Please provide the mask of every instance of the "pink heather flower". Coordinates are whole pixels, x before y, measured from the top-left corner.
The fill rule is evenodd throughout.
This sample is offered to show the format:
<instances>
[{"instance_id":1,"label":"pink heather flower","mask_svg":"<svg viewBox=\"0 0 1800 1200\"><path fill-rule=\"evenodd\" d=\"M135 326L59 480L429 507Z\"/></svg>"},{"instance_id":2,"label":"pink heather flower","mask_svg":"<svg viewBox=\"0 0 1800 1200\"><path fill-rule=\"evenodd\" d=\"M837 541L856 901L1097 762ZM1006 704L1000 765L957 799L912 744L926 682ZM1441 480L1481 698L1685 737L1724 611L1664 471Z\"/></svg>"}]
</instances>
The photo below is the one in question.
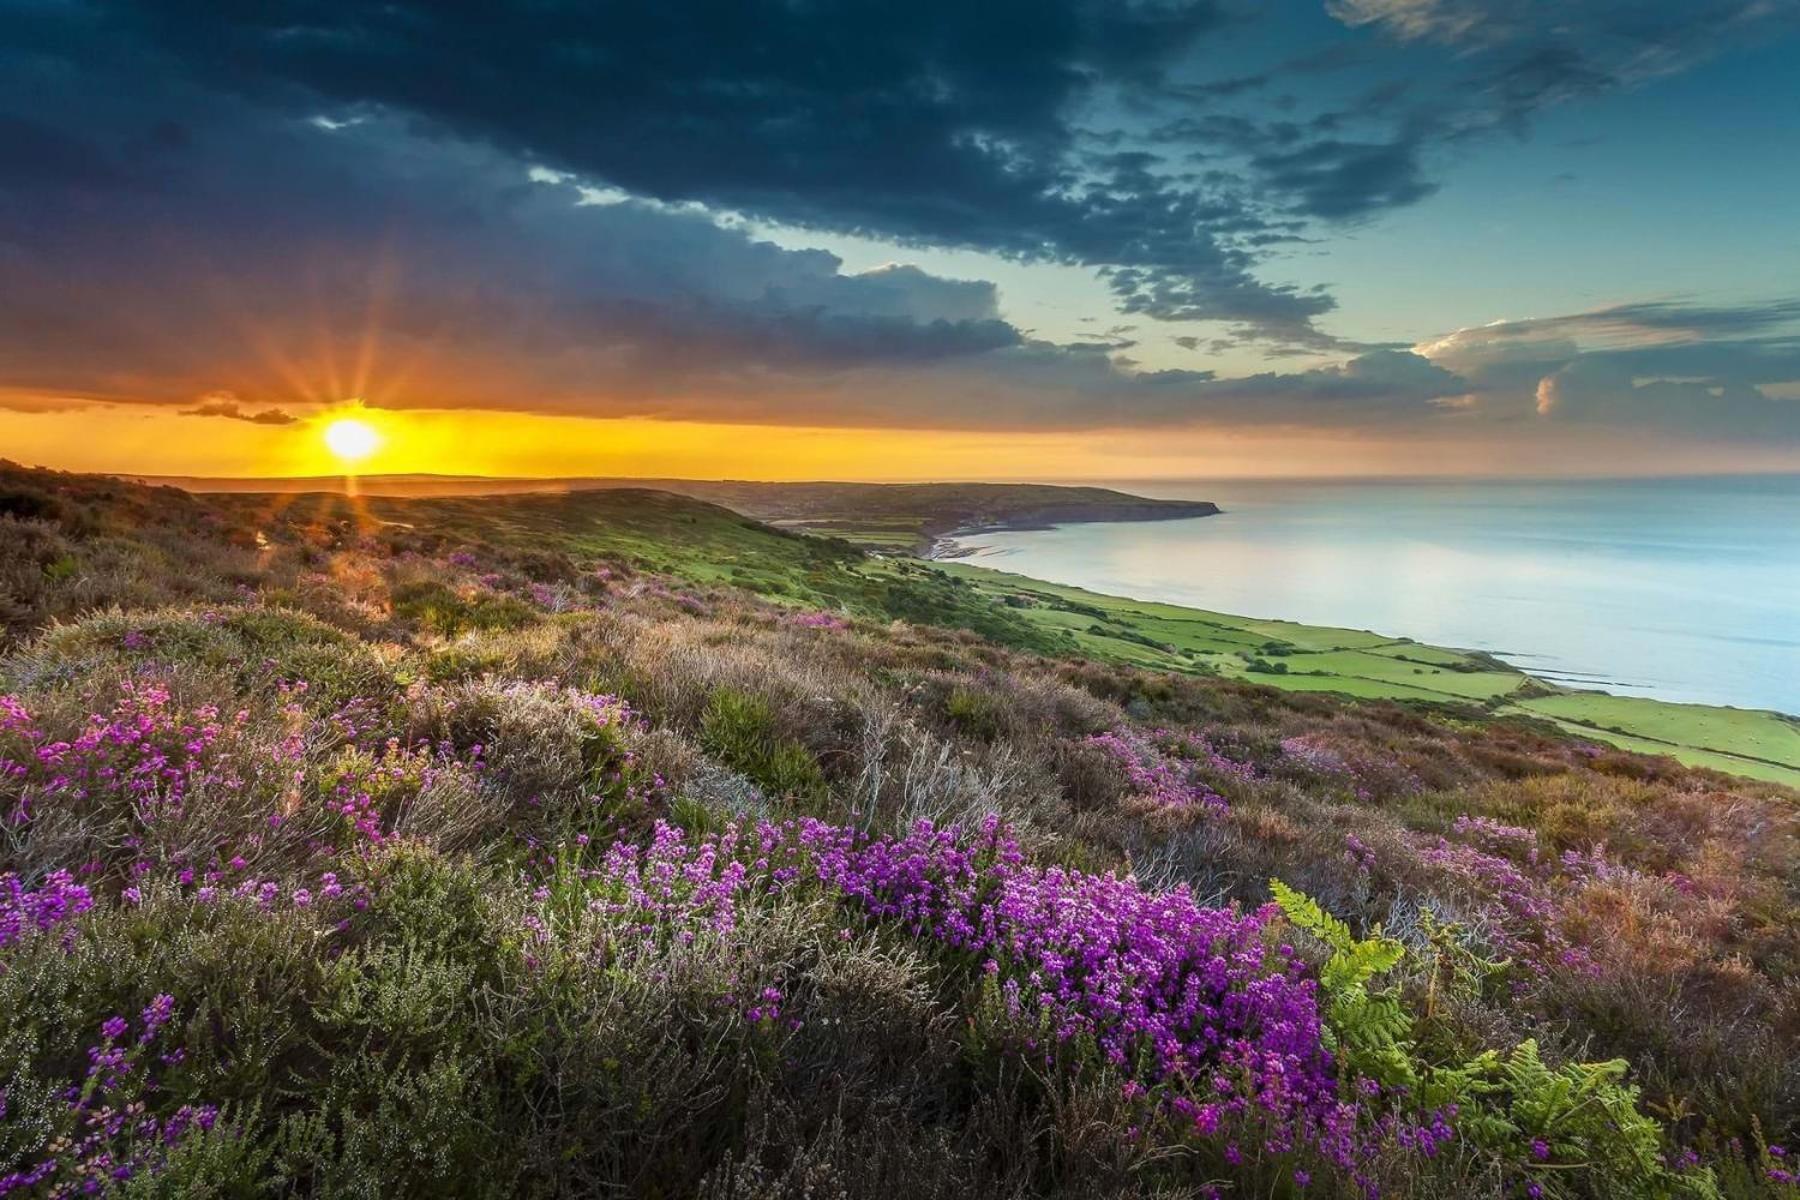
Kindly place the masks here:
<instances>
[{"instance_id":1,"label":"pink heather flower","mask_svg":"<svg viewBox=\"0 0 1800 1200\"><path fill-rule=\"evenodd\" d=\"M1134 794L1164 807L1180 809L1196 807L1222 813L1227 807L1225 800L1207 782L1208 776L1253 777L1253 769L1218 754L1202 737L1163 730L1147 735L1128 727L1088 737L1087 744L1102 751L1123 769Z\"/></svg>"},{"instance_id":2,"label":"pink heather flower","mask_svg":"<svg viewBox=\"0 0 1800 1200\"><path fill-rule=\"evenodd\" d=\"M172 1018L174 1001L170 994L158 994L139 1016L144 1026L139 1041L140 1045L147 1044L153 1039L161 1028Z\"/></svg>"},{"instance_id":3,"label":"pink heather flower","mask_svg":"<svg viewBox=\"0 0 1800 1200\"><path fill-rule=\"evenodd\" d=\"M44 932L69 922L93 908L93 898L87 887L75 883L69 871L60 870L49 874L35 891L25 891L15 874L0 875L0 949L19 941L31 930Z\"/></svg>"}]
</instances>

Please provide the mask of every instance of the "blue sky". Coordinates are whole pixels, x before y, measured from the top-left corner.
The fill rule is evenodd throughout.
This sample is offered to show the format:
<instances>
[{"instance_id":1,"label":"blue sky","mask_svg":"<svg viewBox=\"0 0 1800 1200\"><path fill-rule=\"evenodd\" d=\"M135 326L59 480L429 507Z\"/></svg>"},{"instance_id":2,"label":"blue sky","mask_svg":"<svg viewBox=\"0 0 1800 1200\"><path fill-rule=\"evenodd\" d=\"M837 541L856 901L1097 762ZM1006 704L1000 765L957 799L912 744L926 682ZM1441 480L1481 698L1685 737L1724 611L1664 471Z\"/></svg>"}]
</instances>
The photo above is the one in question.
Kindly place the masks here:
<instances>
[{"instance_id":1,"label":"blue sky","mask_svg":"<svg viewBox=\"0 0 1800 1200\"><path fill-rule=\"evenodd\" d=\"M1324 322L1345 338L1408 342L1453 324L1474 324L1654 298L1704 297L1750 303L1794 293L1800 264L1800 179L1800 38L1776 28L1774 37L1736 46L1686 68L1612 93L1547 109L1527 126L1444 151L1431 176L1438 190L1429 198L1329 229L1316 243L1282 254L1263 268L1273 278L1331 288L1342 308ZM997 280L1003 313L1047 335L1071 340L1084 334L1082 319L1108 314L1106 288L1085 269L1011 263L976 253L920 250L884 242L765 227L783 245L828 245L857 270L904 258L947 275ZM1316 5L1289 4L1279 20L1248 26L1235 39L1257 46L1254 63L1275 62L1308 48L1366 42ZM1147 329L1139 359L1165 366L1193 365L1191 355L1166 340L1207 330L1193 322L1165 322ZM1184 68L1200 79L1232 78L1232 55L1202 55ZM1208 358L1255 371L1261 348L1250 345Z\"/></svg>"},{"instance_id":2,"label":"blue sky","mask_svg":"<svg viewBox=\"0 0 1800 1200\"><path fill-rule=\"evenodd\" d=\"M514 7L460 2L342 6L319 0L232 4L5 0L0 98L0 409L141 405L270 425L343 400L318 362L379 343L369 401L378 406L846 428L1140 432L1148 438L1281 437L1506 448L1613 448L1651 469L1703 447L1691 466L1800 460L1800 0L1506 0L1062 0L789 5L785 0Z\"/></svg>"}]
</instances>

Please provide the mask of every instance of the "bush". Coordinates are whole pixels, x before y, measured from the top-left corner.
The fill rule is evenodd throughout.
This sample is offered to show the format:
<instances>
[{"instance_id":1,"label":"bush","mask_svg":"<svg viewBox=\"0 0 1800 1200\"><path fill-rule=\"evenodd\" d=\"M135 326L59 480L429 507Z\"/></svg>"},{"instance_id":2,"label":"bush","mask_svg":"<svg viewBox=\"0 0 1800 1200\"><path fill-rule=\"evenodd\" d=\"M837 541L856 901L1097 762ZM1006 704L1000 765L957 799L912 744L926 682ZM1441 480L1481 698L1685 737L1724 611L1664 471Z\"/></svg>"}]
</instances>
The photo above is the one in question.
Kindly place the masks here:
<instances>
[{"instance_id":1,"label":"bush","mask_svg":"<svg viewBox=\"0 0 1800 1200\"><path fill-rule=\"evenodd\" d=\"M416 626L424 632L447 638L471 631L516 629L531 623L538 615L531 605L510 596L483 591L465 595L442 583L432 580L422 580L395 586L391 596L392 611L397 620Z\"/></svg>"},{"instance_id":2,"label":"bush","mask_svg":"<svg viewBox=\"0 0 1800 1200\"><path fill-rule=\"evenodd\" d=\"M958 729L969 736L985 741L991 741L1000 733L1006 721L1006 705L1004 699L993 691L981 689L959 683L951 689L944 702L944 713Z\"/></svg>"},{"instance_id":3,"label":"bush","mask_svg":"<svg viewBox=\"0 0 1800 1200\"><path fill-rule=\"evenodd\" d=\"M1639 1108L1639 1089L1624 1082L1629 1066L1624 1060L1547 1066L1532 1038L1504 1051L1489 1049L1467 1061L1443 1063L1420 1058L1413 1038L1414 1020L1396 988L1370 986L1401 965L1407 954L1400 942L1380 936L1361 940L1309 898L1272 879L1275 901L1294 926L1321 940L1331 951L1318 976L1331 1040L1351 1072L1397 1089L1416 1119L1446 1119L1465 1155L1472 1150L1492 1157L1491 1171L1528 1179L1531 1196L1718 1197L1717 1184L1711 1171L1672 1169L1663 1127Z\"/></svg>"},{"instance_id":4,"label":"bush","mask_svg":"<svg viewBox=\"0 0 1800 1200\"><path fill-rule=\"evenodd\" d=\"M700 745L726 765L746 775L770 795L806 805L819 803L827 791L827 783L818 762L804 745L780 736L774 711L763 698L723 686L711 693L701 719Z\"/></svg>"}]
</instances>

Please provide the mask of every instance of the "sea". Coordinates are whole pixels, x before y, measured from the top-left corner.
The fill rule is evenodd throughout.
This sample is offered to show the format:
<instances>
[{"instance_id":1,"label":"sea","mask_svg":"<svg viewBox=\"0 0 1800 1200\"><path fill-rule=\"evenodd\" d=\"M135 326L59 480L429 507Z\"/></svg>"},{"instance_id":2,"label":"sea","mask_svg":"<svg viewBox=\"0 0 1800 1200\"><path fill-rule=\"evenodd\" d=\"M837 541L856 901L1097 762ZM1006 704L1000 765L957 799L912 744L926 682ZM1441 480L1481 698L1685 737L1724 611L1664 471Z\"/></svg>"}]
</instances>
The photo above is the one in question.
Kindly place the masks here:
<instances>
[{"instance_id":1,"label":"sea","mask_svg":"<svg viewBox=\"0 0 1800 1200\"><path fill-rule=\"evenodd\" d=\"M1225 510L1218 516L1162 522L1073 524L1049 529L980 532L953 539L955 551L975 563L1103 592L1236 614L1369 630L1447 647L1488 651L1544 679L1626 695L1800 714L1800 474L1612 480L1106 482L1121 490L1158 497L1213 500Z\"/></svg>"}]
</instances>

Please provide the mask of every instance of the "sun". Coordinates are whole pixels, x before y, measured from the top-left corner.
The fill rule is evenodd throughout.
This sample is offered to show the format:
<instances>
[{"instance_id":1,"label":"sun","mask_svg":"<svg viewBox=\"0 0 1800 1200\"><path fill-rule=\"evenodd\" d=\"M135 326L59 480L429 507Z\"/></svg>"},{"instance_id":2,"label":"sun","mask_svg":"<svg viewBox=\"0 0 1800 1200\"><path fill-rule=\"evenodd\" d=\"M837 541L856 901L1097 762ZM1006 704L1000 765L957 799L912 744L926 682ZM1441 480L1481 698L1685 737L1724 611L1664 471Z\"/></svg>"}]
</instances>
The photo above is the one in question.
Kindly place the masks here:
<instances>
[{"instance_id":1,"label":"sun","mask_svg":"<svg viewBox=\"0 0 1800 1200\"><path fill-rule=\"evenodd\" d=\"M367 458L379 448L383 438L372 425L360 419L346 417L331 421L323 430L323 439L330 452L344 464L354 464Z\"/></svg>"}]
</instances>

